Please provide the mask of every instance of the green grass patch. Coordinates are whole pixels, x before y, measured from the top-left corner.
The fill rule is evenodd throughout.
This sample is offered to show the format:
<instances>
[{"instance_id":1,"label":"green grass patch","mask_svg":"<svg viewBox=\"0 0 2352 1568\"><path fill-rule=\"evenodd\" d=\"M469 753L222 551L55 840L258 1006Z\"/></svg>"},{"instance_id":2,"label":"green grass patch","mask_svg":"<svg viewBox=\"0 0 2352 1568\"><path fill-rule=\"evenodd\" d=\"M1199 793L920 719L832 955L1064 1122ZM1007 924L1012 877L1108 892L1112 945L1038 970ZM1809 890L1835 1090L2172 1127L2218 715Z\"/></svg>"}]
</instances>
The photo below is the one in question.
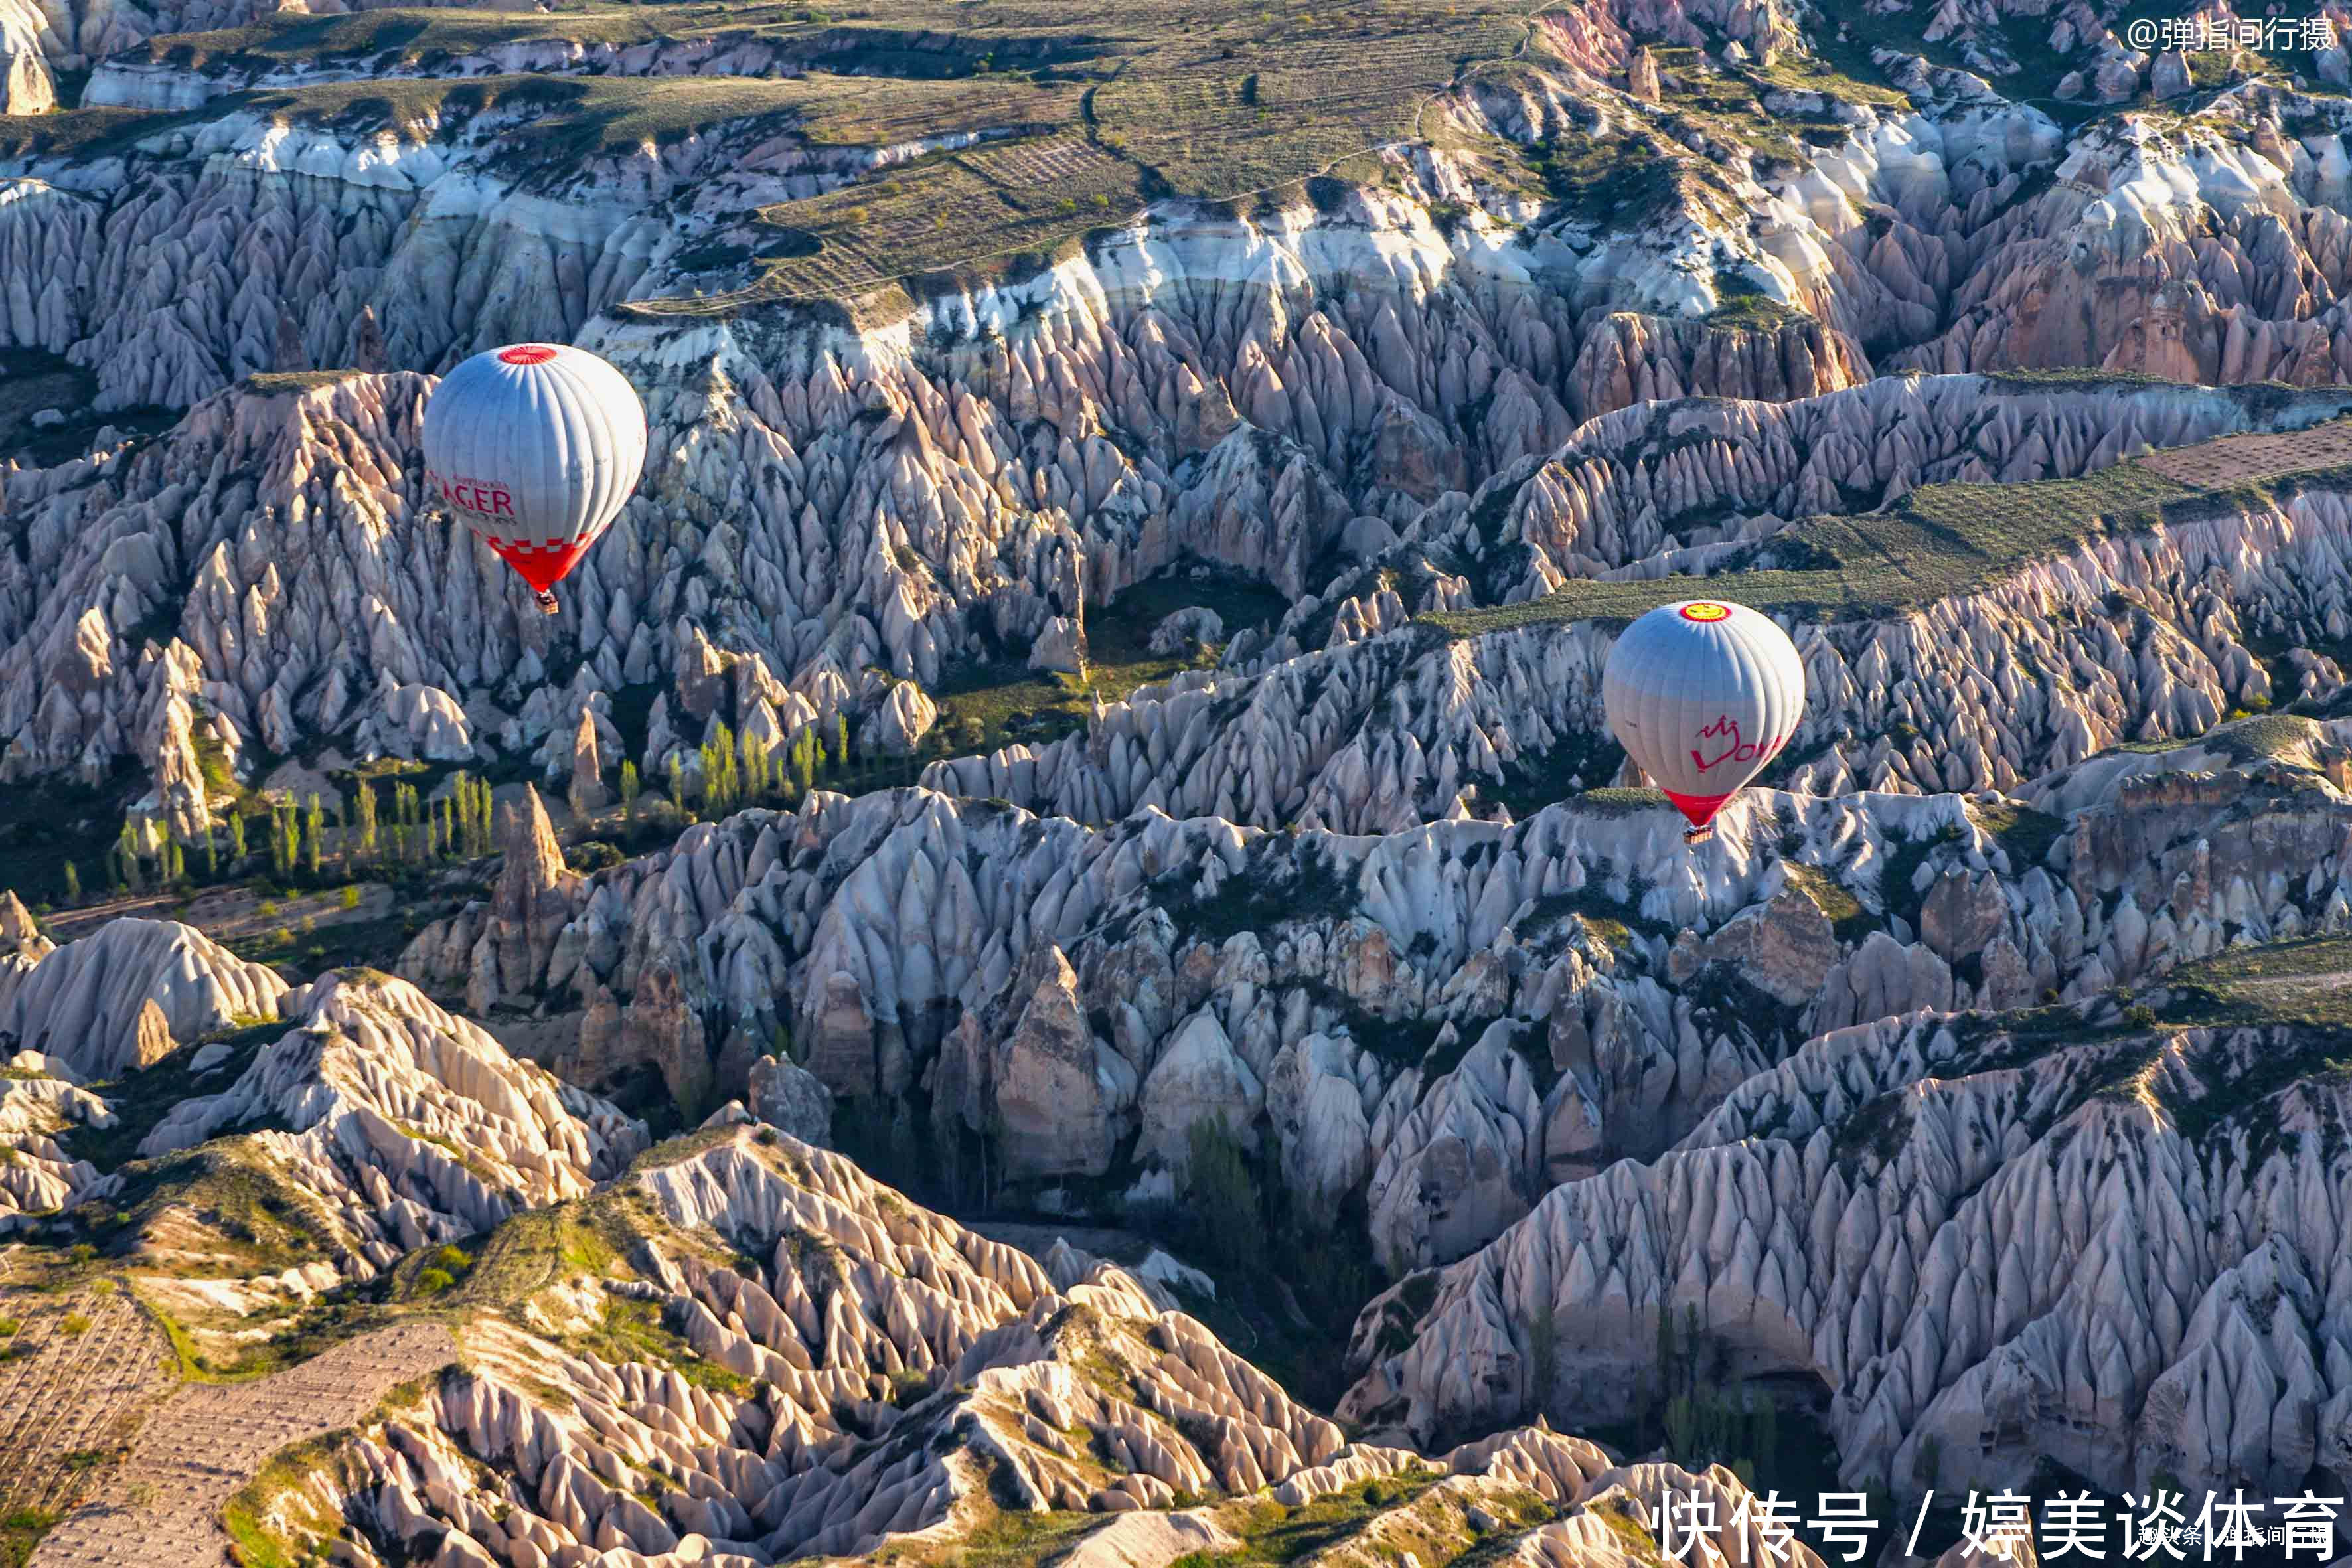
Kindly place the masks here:
<instances>
[{"instance_id":1,"label":"green grass patch","mask_svg":"<svg viewBox=\"0 0 2352 1568\"><path fill-rule=\"evenodd\" d=\"M666 1326L656 1303L612 1298L605 1302L603 1321L593 1330L569 1337L567 1343L575 1352L592 1352L612 1364L631 1361L669 1366L696 1385L743 1398L751 1395L752 1381L698 1355L681 1336Z\"/></svg>"},{"instance_id":2,"label":"green grass patch","mask_svg":"<svg viewBox=\"0 0 2352 1568\"><path fill-rule=\"evenodd\" d=\"M40 1509L20 1509L0 1517L0 1568L26 1568L40 1541L59 1521L61 1514L54 1510Z\"/></svg>"},{"instance_id":3,"label":"green grass patch","mask_svg":"<svg viewBox=\"0 0 2352 1568\"><path fill-rule=\"evenodd\" d=\"M456 1244L445 1244L412 1254L395 1271L395 1290L401 1300L426 1304L448 1294L473 1271L475 1256Z\"/></svg>"},{"instance_id":4,"label":"green grass patch","mask_svg":"<svg viewBox=\"0 0 2352 1568\"><path fill-rule=\"evenodd\" d=\"M1057 1510L1035 1512L999 1509L958 1539L950 1549L893 1542L882 1548L868 1560L879 1568L1030 1568L1046 1563L1108 1521L1106 1515Z\"/></svg>"},{"instance_id":5,"label":"green grass patch","mask_svg":"<svg viewBox=\"0 0 2352 1568\"><path fill-rule=\"evenodd\" d=\"M2172 997L2160 1014L2166 1024L2181 1026L2284 1026L2331 1031L2352 1031L2352 938L2325 936L2235 949L2176 968L2160 982Z\"/></svg>"},{"instance_id":6,"label":"green grass patch","mask_svg":"<svg viewBox=\"0 0 2352 1568\"><path fill-rule=\"evenodd\" d=\"M326 389L341 384L362 373L350 369L323 369L311 371L255 373L247 375L240 384L244 390L262 395L298 394Z\"/></svg>"},{"instance_id":7,"label":"green grass patch","mask_svg":"<svg viewBox=\"0 0 2352 1568\"><path fill-rule=\"evenodd\" d=\"M1680 199L1684 182L1691 176L1683 170L1679 149L1666 149L1648 134L1637 131L1601 136L1566 133L1533 144L1522 153L1523 161L1559 213L1600 233L1635 226Z\"/></svg>"},{"instance_id":8,"label":"green grass patch","mask_svg":"<svg viewBox=\"0 0 2352 1568\"><path fill-rule=\"evenodd\" d=\"M141 141L173 131L204 123L214 116L205 110L175 112L117 108L89 108L60 110L40 115L0 115L0 159L21 163L38 158L86 160L129 154Z\"/></svg>"},{"instance_id":9,"label":"green grass patch","mask_svg":"<svg viewBox=\"0 0 2352 1568\"><path fill-rule=\"evenodd\" d=\"M1634 936L1662 937L1673 934L1672 924L1644 917L1639 909L1641 888L1629 889L1630 898L1622 900L1612 897L1598 881L1590 881L1582 889L1540 896L1521 929L1531 935L1549 923L1572 916L1581 921L1592 933L1621 952L1631 951Z\"/></svg>"},{"instance_id":10,"label":"green grass patch","mask_svg":"<svg viewBox=\"0 0 2352 1568\"><path fill-rule=\"evenodd\" d=\"M1667 1561L1652 1531L1637 1514L1627 1499L1619 1496L1598 1505L1591 1510L1623 1544L1626 1556L1643 1568L1665 1568Z\"/></svg>"},{"instance_id":11,"label":"green grass patch","mask_svg":"<svg viewBox=\"0 0 2352 1568\"><path fill-rule=\"evenodd\" d=\"M1032 672L1021 658L967 665L949 675L934 695L941 714L935 735L942 754L986 753L1013 742L1045 743L1084 728L1096 700L1122 701L1140 688L1166 681L1186 669L1213 665L1216 647L1157 656L1149 650L1149 638L1160 621L1181 609L1200 606L1217 612L1228 638L1246 627L1269 626L1279 620L1286 601L1264 584L1227 573L1203 581L1180 575L1158 577L1132 586L1086 616L1089 656L1083 676Z\"/></svg>"},{"instance_id":12,"label":"green grass patch","mask_svg":"<svg viewBox=\"0 0 2352 1568\"><path fill-rule=\"evenodd\" d=\"M1225 1552L1193 1552L1176 1559L1171 1568L1276 1568L1338 1547L1360 1535L1377 1515L1410 1505L1440 1479L1433 1472L1415 1467L1391 1477L1370 1479L1294 1509L1269 1500L1252 1503L1221 1516L1220 1521L1244 1542L1238 1550Z\"/></svg>"},{"instance_id":13,"label":"green grass patch","mask_svg":"<svg viewBox=\"0 0 2352 1568\"><path fill-rule=\"evenodd\" d=\"M432 65L499 47L541 41L608 45L650 41L656 32L642 11L572 11L558 15L389 8L351 16L269 15L241 27L162 35L148 41L142 53L150 62L189 70L215 70L224 66L297 64L311 68L364 64L381 72Z\"/></svg>"},{"instance_id":14,"label":"green grass patch","mask_svg":"<svg viewBox=\"0 0 2352 1568\"><path fill-rule=\"evenodd\" d=\"M1604 786L1578 793L1566 797L1566 803L1580 812L1609 816L1625 816L1649 811L1671 808L1671 804L1661 790L1651 787Z\"/></svg>"},{"instance_id":15,"label":"green grass patch","mask_svg":"<svg viewBox=\"0 0 2352 1568\"><path fill-rule=\"evenodd\" d=\"M2019 804L2005 801L1988 805L1969 802L1964 808L1973 824L1997 842L2008 857L2012 872L2018 875L2042 863L2053 845L2068 831L2065 820Z\"/></svg>"},{"instance_id":16,"label":"green grass patch","mask_svg":"<svg viewBox=\"0 0 2352 1568\"><path fill-rule=\"evenodd\" d=\"M667 1168L683 1163L721 1144L733 1142L737 1135L737 1128L730 1126L697 1130L665 1140L638 1153L630 1163L629 1173Z\"/></svg>"},{"instance_id":17,"label":"green grass patch","mask_svg":"<svg viewBox=\"0 0 2352 1568\"><path fill-rule=\"evenodd\" d=\"M474 1259L469 1270L458 1276L455 1302L471 1308L515 1308L532 1295L564 1279L585 1275L603 1277L614 1272L637 1237L637 1230L620 1214L618 1202L610 1197L592 1197L520 1213L469 1244Z\"/></svg>"},{"instance_id":18,"label":"green grass patch","mask_svg":"<svg viewBox=\"0 0 2352 1568\"><path fill-rule=\"evenodd\" d=\"M339 1294L333 1299L318 1299L268 1324L266 1334L207 1347L192 1330L150 1298L141 1297L141 1303L165 1335L177 1374L185 1382L226 1384L254 1381L301 1363L347 1340L398 1319L403 1313Z\"/></svg>"},{"instance_id":19,"label":"green grass patch","mask_svg":"<svg viewBox=\"0 0 2352 1568\"><path fill-rule=\"evenodd\" d=\"M1776 332L1788 328L1811 324L1814 319L1808 312L1783 303L1736 274L1719 271L1716 277L1720 304L1704 319L1706 325L1717 331L1763 332Z\"/></svg>"},{"instance_id":20,"label":"green grass patch","mask_svg":"<svg viewBox=\"0 0 2352 1568\"><path fill-rule=\"evenodd\" d=\"M335 1255L341 1244L315 1197L286 1176L253 1136L239 1134L215 1138L195 1148L123 1166L124 1188L102 1206L131 1217L106 1235L106 1251L122 1257L152 1233L169 1231L171 1255L142 1258L142 1267L173 1272L269 1273Z\"/></svg>"},{"instance_id":21,"label":"green grass patch","mask_svg":"<svg viewBox=\"0 0 2352 1568\"><path fill-rule=\"evenodd\" d=\"M1833 934L1845 942L1861 940L1879 922L1856 896L1825 870L1813 866L1784 859L1782 865L1788 884L1810 899L1832 924Z\"/></svg>"}]
</instances>

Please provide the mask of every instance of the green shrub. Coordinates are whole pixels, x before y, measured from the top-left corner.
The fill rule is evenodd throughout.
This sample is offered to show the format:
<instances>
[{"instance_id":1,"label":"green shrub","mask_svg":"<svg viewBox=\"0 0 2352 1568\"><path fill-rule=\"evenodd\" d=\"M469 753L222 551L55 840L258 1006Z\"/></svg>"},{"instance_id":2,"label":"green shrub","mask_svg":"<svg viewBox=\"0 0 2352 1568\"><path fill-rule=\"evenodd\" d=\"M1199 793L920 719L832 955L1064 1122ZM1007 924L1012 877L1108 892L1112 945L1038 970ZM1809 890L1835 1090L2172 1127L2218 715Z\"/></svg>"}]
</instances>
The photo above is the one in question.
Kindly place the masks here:
<instances>
[{"instance_id":1,"label":"green shrub","mask_svg":"<svg viewBox=\"0 0 2352 1568\"><path fill-rule=\"evenodd\" d=\"M416 1290L421 1295L437 1295L454 1287L456 1280L450 1272L436 1266L421 1270L416 1280Z\"/></svg>"}]
</instances>

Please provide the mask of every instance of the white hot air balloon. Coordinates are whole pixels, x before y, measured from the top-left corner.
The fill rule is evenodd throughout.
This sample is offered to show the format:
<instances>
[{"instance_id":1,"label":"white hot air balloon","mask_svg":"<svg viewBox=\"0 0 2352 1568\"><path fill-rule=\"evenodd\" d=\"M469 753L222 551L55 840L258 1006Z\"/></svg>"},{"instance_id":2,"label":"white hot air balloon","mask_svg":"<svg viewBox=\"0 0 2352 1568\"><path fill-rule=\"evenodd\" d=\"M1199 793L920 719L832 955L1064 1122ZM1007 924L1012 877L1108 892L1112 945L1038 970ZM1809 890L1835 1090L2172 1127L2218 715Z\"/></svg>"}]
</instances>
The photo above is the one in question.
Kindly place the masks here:
<instances>
[{"instance_id":1,"label":"white hot air balloon","mask_svg":"<svg viewBox=\"0 0 2352 1568\"><path fill-rule=\"evenodd\" d=\"M531 586L546 614L558 610L552 589L622 510L641 475L648 439L643 405L618 370L597 355L569 345L524 343L487 351L467 359L440 383L425 409L423 442L431 491Z\"/></svg>"},{"instance_id":2,"label":"white hot air balloon","mask_svg":"<svg viewBox=\"0 0 2352 1568\"><path fill-rule=\"evenodd\" d=\"M1714 815L1785 746L1803 715L1805 686L1801 658L1788 637L1767 615L1722 600L1694 600L1655 607L1632 623L1611 649L1603 678L1603 700L1612 729L1627 752L1693 825L1685 837L1695 843L1709 836Z\"/></svg>"}]
</instances>

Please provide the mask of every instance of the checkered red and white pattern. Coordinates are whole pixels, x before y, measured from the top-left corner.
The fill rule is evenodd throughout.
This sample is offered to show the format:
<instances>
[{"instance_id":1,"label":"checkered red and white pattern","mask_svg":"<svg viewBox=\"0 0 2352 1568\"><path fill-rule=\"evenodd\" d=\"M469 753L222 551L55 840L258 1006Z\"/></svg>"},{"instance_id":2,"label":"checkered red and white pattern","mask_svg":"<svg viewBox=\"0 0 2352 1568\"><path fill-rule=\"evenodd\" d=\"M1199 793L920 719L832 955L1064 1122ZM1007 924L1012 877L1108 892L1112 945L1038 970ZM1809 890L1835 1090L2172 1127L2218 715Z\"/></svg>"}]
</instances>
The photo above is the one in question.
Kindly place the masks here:
<instances>
[{"instance_id":1,"label":"checkered red and white pattern","mask_svg":"<svg viewBox=\"0 0 2352 1568\"><path fill-rule=\"evenodd\" d=\"M427 407L424 442L434 495L542 595L568 574L624 508L642 469L647 437L641 402L620 373L593 353L561 344L521 344L477 354L445 377Z\"/></svg>"}]
</instances>

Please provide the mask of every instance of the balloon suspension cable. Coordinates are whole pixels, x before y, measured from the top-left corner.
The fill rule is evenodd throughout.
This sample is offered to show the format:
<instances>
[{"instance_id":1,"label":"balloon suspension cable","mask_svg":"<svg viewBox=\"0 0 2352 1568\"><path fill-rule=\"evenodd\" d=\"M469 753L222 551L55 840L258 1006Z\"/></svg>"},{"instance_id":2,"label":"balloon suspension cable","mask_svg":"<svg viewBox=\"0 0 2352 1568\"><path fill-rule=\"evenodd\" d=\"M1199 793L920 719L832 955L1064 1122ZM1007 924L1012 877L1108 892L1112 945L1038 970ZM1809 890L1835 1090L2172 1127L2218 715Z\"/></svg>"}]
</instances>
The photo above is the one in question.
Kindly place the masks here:
<instances>
[{"instance_id":1,"label":"balloon suspension cable","mask_svg":"<svg viewBox=\"0 0 2352 1568\"><path fill-rule=\"evenodd\" d=\"M536 593L536 601L542 613L548 616L554 616L560 613L559 603L551 591L541 590Z\"/></svg>"},{"instance_id":2,"label":"balloon suspension cable","mask_svg":"<svg viewBox=\"0 0 2352 1568\"><path fill-rule=\"evenodd\" d=\"M1683 836L1686 846L1695 846L1711 840L1714 830L1711 823L1688 828L1685 831Z\"/></svg>"}]
</instances>

